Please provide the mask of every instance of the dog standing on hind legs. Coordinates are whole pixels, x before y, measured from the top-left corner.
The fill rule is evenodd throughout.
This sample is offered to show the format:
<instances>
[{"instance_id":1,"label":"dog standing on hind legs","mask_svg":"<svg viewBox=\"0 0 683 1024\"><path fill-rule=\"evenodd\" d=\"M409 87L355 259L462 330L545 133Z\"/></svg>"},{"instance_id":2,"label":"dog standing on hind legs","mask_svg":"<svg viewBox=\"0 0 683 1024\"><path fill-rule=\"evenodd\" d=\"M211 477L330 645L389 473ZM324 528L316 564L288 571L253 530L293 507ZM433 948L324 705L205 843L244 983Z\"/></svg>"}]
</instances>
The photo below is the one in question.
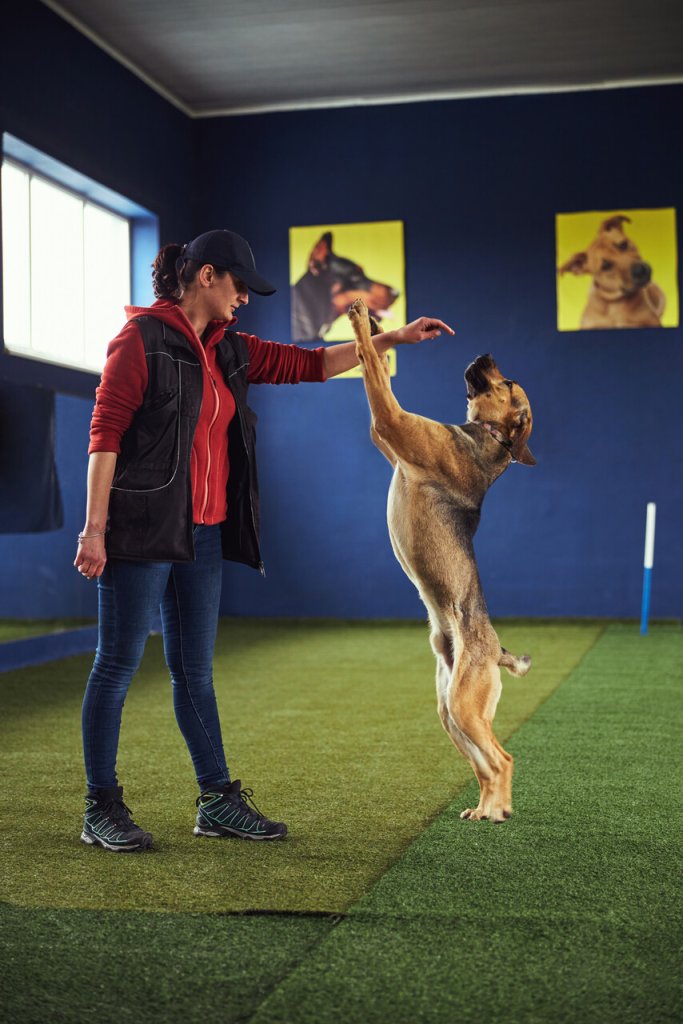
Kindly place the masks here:
<instances>
[{"instance_id":1,"label":"dog standing on hind legs","mask_svg":"<svg viewBox=\"0 0 683 1024\"><path fill-rule=\"evenodd\" d=\"M427 609L431 626L430 642L437 661L436 681L439 717L452 742L469 761L480 785L479 806L463 810L461 818L502 822L512 814L512 757L500 746L491 727L502 688L499 665L515 676L524 676L530 668L529 656L517 657L502 647L489 619L476 564L472 542L485 492L513 461L532 466L536 461L526 445L533 425L529 400L518 382L503 377L490 355L479 356L465 371L468 408L466 424L449 426L405 411L392 393L386 359L377 354L370 337L380 329L370 321L366 305L358 299L349 310L372 417L371 438L395 469L388 496L388 525L393 551L406 574L415 585Z\"/></svg>"}]
</instances>

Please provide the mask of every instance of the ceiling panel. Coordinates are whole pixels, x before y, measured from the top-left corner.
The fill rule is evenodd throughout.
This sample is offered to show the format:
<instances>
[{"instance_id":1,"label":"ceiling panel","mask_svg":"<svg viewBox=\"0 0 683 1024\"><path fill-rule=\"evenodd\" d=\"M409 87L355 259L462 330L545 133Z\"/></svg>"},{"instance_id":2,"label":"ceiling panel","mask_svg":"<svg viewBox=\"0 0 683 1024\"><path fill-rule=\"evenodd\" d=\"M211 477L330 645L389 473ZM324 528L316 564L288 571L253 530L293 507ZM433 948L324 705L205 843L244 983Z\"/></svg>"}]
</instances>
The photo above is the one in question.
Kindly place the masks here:
<instances>
[{"instance_id":1,"label":"ceiling panel","mask_svg":"<svg viewBox=\"0 0 683 1024\"><path fill-rule=\"evenodd\" d=\"M496 0L346 0L205 0L194 8L185 0L44 0L47 4L193 116L485 93L683 80L683 0Z\"/></svg>"}]
</instances>

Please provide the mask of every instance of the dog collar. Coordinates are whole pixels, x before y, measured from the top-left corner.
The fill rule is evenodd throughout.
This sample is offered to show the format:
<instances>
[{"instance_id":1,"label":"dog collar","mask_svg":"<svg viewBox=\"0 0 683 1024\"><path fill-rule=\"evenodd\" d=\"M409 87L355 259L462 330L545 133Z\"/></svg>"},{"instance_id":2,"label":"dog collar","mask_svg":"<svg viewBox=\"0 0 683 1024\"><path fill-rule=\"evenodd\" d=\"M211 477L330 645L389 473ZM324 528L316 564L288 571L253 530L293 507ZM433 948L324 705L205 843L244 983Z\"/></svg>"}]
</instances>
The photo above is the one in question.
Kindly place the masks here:
<instances>
[{"instance_id":1,"label":"dog collar","mask_svg":"<svg viewBox=\"0 0 683 1024\"><path fill-rule=\"evenodd\" d=\"M479 421L486 431L488 431L495 440L509 452L511 451L512 445L512 441L505 437L500 430L491 423L486 421Z\"/></svg>"}]
</instances>

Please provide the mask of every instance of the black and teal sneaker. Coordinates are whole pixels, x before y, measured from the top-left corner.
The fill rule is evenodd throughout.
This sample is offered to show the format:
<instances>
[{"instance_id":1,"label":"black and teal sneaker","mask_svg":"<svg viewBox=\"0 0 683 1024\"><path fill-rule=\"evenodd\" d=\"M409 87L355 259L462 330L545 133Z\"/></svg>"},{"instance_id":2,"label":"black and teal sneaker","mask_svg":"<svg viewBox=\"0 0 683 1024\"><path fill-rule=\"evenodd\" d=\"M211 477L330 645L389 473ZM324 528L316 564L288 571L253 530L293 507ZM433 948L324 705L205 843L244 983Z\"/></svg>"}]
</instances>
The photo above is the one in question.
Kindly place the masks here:
<instances>
[{"instance_id":1,"label":"black and teal sneaker","mask_svg":"<svg viewBox=\"0 0 683 1024\"><path fill-rule=\"evenodd\" d=\"M106 850L116 852L137 852L151 849L153 844L152 835L142 829L132 821L129 810L122 800L123 788L118 786L113 788L96 790L86 794L86 807L81 841L89 845L98 845Z\"/></svg>"},{"instance_id":2,"label":"black and teal sneaker","mask_svg":"<svg viewBox=\"0 0 683 1024\"><path fill-rule=\"evenodd\" d=\"M195 836L214 837L226 837L235 836L246 839L256 840L281 839L287 835L287 826L283 823L270 821L258 810L252 800L253 792L249 789L241 789L240 779L223 786L211 787L201 793L196 802L198 809L194 832Z\"/></svg>"}]
</instances>

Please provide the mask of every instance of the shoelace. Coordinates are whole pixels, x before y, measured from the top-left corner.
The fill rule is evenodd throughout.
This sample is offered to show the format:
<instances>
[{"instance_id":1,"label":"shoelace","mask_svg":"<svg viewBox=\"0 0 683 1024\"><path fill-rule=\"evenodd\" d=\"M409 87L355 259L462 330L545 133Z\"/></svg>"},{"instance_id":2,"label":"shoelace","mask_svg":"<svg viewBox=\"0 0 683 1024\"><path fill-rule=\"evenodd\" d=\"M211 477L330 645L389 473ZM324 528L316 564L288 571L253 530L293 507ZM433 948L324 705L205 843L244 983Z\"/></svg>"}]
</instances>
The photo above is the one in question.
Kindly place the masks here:
<instances>
[{"instance_id":1,"label":"shoelace","mask_svg":"<svg viewBox=\"0 0 683 1024\"><path fill-rule=\"evenodd\" d=\"M258 809L253 800L253 789L242 789L240 792L240 800L244 802L249 810L249 803L256 813L261 819L265 819L265 815Z\"/></svg>"},{"instance_id":2,"label":"shoelace","mask_svg":"<svg viewBox=\"0 0 683 1024\"><path fill-rule=\"evenodd\" d=\"M253 799L253 790L250 788L245 788L240 790L239 796L240 800L245 806L250 815L254 813L262 820L268 820L256 805ZM202 794L195 800L196 806L200 807L201 803L202 797L214 791L207 791L207 794ZM224 793L224 791L219 790L216 794Z\"/></svg>"},{"instance_id":3,"label":"shoelace","mask_svg":"<svg viewBox=\"0 0 683 1024\"><path fill-rule=\"evenodd\" d=\"M132 812L125 804L122 800L118 800L112 799L103 805L103 812L116 824L128 828L136 827L131 817Z\"/></svg>"}]
</instances>

